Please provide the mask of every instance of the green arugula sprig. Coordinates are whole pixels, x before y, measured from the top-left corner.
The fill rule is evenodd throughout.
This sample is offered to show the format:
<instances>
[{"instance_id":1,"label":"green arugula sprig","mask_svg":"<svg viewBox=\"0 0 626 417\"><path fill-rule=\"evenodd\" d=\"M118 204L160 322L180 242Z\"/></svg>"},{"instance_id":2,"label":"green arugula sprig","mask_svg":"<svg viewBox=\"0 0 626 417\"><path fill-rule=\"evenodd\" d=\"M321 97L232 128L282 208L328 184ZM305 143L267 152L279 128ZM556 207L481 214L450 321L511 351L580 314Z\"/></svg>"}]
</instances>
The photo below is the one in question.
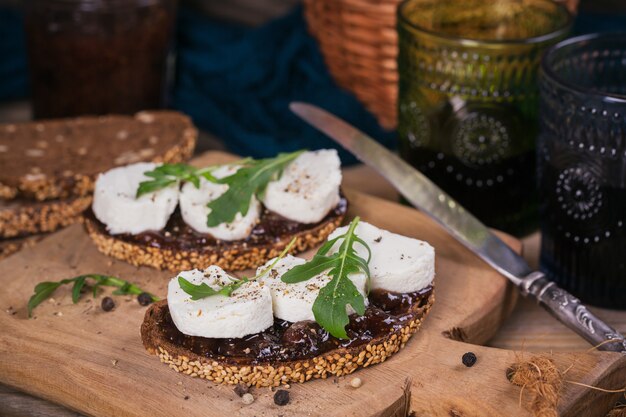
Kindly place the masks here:
<instances>
[{"instance_id":1,"label":"green arugula sprig","mask_svg":"<svg viewBox=\"0 0 626 417\"><path fill-rule=\"evenodd\" d=\"M198 188L200 187L200 178L203 177L214 183L228 185L228 190L207 205L210 210L207 220L207 227L214 227L223 223L231 223L239 212L244 217L248 212L252 195L261 198L269 182L280 177L286 165L305 151L301 150L291 153L282 153L273 158L256 160L248 158L229 164L241 166L234 174L220 179L215 178L211 173L219 166L215 166L199 169L183 164L161 165L154 170L145 173L145 175L154 179L140 183L137 193L137 197L169 186L176 183L191 182Z\"/></svg>"},{"instance_id":2,"label":"green arugula sprig","mask_svg":"<svg viewBox=\"0 0 626 417\"><path fill-rule=\"evenodd\" d=\"M181 276L178 277L178 282L182 290L186 293L191 296L191 300L195 301L215 295L221 295L229 297L238 288L250 280L247 278L235 279L229 284L223 285L217 290L205 283L197 284L192 283Z\"/></svg>"},{"instance_id":3,"label":"green arugula sprig","mask_svg":"<svg viewBox=\"0 0 626 417\"><path fill-rule=\"evenodd\" d=\"M368 279L370 275L368 264L371 257L371 252L367 244L355 234L355 229L360 219L356 216L350 224L346 233L331 240L322 245L315 256L305 264L299 265L286 272L281 278L284 283L296 283L308 280L319 274L327 271L332 280L321 289L312 307L315 319L317 323L335 337L342 339L348 338L345 328L349 321L349 316L346 310L348 304L360 315L365 314L365 302L364 297L349 278L349 274L361 272L365 273ZM368 259L366 260L359 256L354 248L355 242L365 247L368 253ZM340 239L343 240L337 252L328 256L329 252Z\"/></svg>"},{"instance_id":4,"label":"green arugula sprig","mask_svg":"<svg viewBox=\"0 0 626 417\"><path fill-rule=\"evenodd\" d=\"M248 282L255 280L269 272L277 263L281 259L291 250L297 239L294 237L274 261L266 268L254 277L250 278L245 277L240 279L233 278L231 283L222 286L217 290L205 283L197 284L193 284L181 276L178 277L178 282L182 290L186 293L191 296L191 300L199 300L207 297L216 295L231 296L232 293L242 285Z\"/></svg>"},{"instance_id":5,"label":"green arugula sprig","mask_svg":"<svg viewBox=\"0 0 626 417\"><path fill-rule=\"evenodd\" d=\"M229 186L228 190L218 198L208 203L210 211L207 220L207 227L213 227L223 223L231 223L238 212L244 217L248 212L252 195L261 198L269 182L280 177L285 166L305 151L301 150L296 152L279 154L274 158L254 160L252 164L245 166L232 175L215 181L219 184L225 184Z\"/></svg>"},{"instance_id":6,"label":"green arugula sprig","mask_svg":"<svg viewBox=\"0 0 626 417\"><path fill-rule=\"evenodd\" d=\"M144 174L152 179L140 183L136 193L136 199L145 194L160 190L174 184L178 184L182 182L192 182L198 189L200 186L200 179L203 177L212 182L217 182L217 179L212 175L212 171L219 167L219 165L211 166L203 168L197 168L185 164L180 163L176 164L164 164L159 166L152 171L145 172ZM226 165L236 165L245 166L251 162L252 158L246 158Z\"/></svg>"},{"instance_id":7,"label":"green arugula sprig","mask_svg":"<svg viewBox=\"0 0 626 417\"><path fill-rule=\"evenodd\" d=\"M105 286L118 288L112 293L115 295L137 295L146 292L139 287L119 278L111 276L96 274L87 274L54 282L47 281L37 284L34 289L34 293L30 298L28 302L28 314L30 318L34 309L46 299L52 295L60 286L72 283L72 300L75 305L80 299L82 289L88 284L87 280L90 279L96 281L91 285L93 296L96 297L99 287ZM151 297L153 302L159 299L153 295L148 293Z\"/></svg>"}]
</instances>

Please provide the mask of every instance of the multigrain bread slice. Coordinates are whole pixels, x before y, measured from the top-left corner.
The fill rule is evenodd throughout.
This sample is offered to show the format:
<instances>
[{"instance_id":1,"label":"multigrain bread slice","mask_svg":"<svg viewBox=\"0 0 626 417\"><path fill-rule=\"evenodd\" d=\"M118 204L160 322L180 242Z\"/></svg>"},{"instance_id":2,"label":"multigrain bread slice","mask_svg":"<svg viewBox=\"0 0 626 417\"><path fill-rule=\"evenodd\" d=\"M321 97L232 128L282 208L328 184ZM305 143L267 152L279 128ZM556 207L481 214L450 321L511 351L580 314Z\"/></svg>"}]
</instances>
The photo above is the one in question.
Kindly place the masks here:
<instances>
[{"instance_id":1,"label":"multigrain bread slice","mask_svg":"<svg viewBox=\"0 0 626 417\"><path fill-rule=\"evenodd\" d=\"M13 200L0 200L0 238L5 239L55 231L60 228L74 223L80 220L82 212L90 206L92 199L90 195L63 200L37 201L29 201L21 199Z\"/></svg>"},{"instance_id":2,"label":"multigrain bread slice","mask_svg":"<svg viewBox=\"0 0 626 417\"><path fill-rule=\"evenodd\" d=\"M299 253L322 243L341 223L347 211L347 201L343 197L339 204L320 222L308 225L289 221L264 209L259 222L249 237L243 240L229 242L216 240L209 236L196 233L183 222L178 210L174 213L165 229L157 232L147 232L136 235L125 234L119 235L112 235L107 232L105 225L96 219L90 209L84 216L86 230L100 252L137 266L148 266L163 270L165 269L175 272L197 268L204 269L211 265L217 265L226 270L242 270L256 267L279 255L294 237L295 241L290 253ZM273 225L281 230L270 231L268 225Z\"/></svg>"},{"instance_id":3,"label":"multigrain bread slice","mask_svg":"<svg viewBox=\"0 0 626 417\"><path fill-rule=\"evenodd\" d=\"M260 387L294 383L301 383L314 379L348 375L359 369L383 362L404 347L413 334L417 332L436 299L432 288L429 294L422 302L410 305L403 327L382 335L377 336L365 343L329 350L317 356L297 360L273 362L241 361L241 358L215 357L205 357L177 344L167 337L161 326L169 312L166 299L151 306L146 312L141 329L142 341L148 352L159 357L161 361L177 372L224 384L243 384Z\"/></svg>"},{"instance_id":4,"label":"multigrain bread slice","mask_svg":"<svg viewBox=\"0 0 626 417\"><path fill-rule=\"evenodd\" d=\"M93 188L96 175L115 167L132 163L146 161L174 163L189 159L195 146L197 132L189 118L182 114L170 111L145 111L132 116L115 115L98 117L85 117L16 124L0 125L0 198L7 199L22 198L40 200L61 199L89 195Z\"/></svg>"}]
</instances>

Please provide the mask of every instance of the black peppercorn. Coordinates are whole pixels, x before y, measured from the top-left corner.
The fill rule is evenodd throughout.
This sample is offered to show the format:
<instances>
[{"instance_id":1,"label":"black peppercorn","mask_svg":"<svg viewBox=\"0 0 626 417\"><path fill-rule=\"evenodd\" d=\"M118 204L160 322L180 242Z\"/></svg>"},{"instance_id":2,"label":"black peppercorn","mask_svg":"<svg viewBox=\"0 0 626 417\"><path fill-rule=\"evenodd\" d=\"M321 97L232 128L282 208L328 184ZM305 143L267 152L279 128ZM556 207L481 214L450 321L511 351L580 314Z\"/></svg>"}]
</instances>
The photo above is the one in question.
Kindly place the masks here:
<instances>
[{"instance_id":1,"label":"black peppercorn","mask_svg":"<svg viewBox=\"0 0 626 417\"><path fill-rule=\"evenodd\" d=\"M288 391L286 390L278 390L274 395L274 402L276 405L283 406L289 403L290 399L290 395Z\"/></svg>"},{"instance_id":2,"label":"black peppercorn","mask_svg":"<svg viewBox=\"0 0 626 417\"><path fill-rule=\"evenodd\" d=\"M462 357L462 363L467 367L471 367L476 363L477 359L476 355L472 352L466 352Z\"/></svg>"},{"instance_id":3,"label":"black peppercorn","mask_svg":"<svg viewBox=\"0 0 626 417\"><path fill-rule=\"evenodd\" d=\"M140 305L145 306L146 306L152 303L152 296L149 294L145 292L142 292L142 293L138 295L137 300Z\"/></svg>"},{"instance_id":4,"label":"black peppercorn","mask_svg":"<svg viewBox=\"0 0 626 417\"><path fill-rule=\"evenodd\" d=\"M115 304L114 300L110 297L107 296L102 299L101 306L102 310L105 310L103 311L108 312L114 309L115 305Z\"/></svg>"},{"instance_id":5,"label":"black peppercorn","mask_svg":"<svg viewBox=\"0 0 626 417\"><path fill-rule=\"evenodd\" d=\"M249 392L249 388L247 385L243 384L239 383L241 384L236 385L234 389L234 392L240 397Z\"/></svg>"}]
</instances>

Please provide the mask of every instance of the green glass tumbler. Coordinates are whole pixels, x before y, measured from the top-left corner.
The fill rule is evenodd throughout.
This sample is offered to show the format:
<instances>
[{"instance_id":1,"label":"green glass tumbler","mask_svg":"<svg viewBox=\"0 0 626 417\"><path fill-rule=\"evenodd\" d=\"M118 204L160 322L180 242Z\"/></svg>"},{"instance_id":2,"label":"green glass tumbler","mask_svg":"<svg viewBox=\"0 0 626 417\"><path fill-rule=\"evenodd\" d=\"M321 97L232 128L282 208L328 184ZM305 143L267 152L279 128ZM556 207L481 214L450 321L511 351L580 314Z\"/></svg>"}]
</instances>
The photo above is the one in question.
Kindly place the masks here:
<instances>
[{"instance_id":1,"label":"green glass tumbler","mask_svg":"<svg viewBox=\"0 0 626 417\"><path fill-rule=\"evenodd\" d=\"M537 227L537 208L535 166L535 147L538 130L538 90L537 75L542 51L567 36L573 20L564 7L550 0L405 0L398 9L399 55L399 123L398 130L401 156L449 193L471 212L488 225L520 236Z\"/></svg>"}]
</instances>

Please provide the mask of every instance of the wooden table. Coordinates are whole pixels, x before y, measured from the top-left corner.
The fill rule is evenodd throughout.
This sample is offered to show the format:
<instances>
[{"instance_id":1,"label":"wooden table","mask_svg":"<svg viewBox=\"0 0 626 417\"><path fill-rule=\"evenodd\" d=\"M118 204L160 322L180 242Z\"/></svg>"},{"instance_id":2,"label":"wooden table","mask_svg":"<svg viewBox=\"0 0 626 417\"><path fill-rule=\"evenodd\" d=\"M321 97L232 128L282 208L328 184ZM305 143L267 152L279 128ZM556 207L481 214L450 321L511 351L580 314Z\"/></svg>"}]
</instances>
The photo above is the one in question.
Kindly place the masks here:
<instances>
[{"instance_id":1,"label":"wooden table","mask_svg":"<svg viewBox=\"0 0 626 417\"><path fill-rule=\"evenodd\" d=\"M559 323L538 306L525 299L521 299L508 320L488 345L494 347L530 351L581 351L589 348L588 343ZM18 392L11 388L0 385L0 416L7 417L77 417L79 414L41 399ZM398 194L389 183L368 167L356 166L344 169L344 185L386 199L397 200ZM593 308L592 310L622 332L626 334L626 312L613 311ZM536 267L539 250L539 234L535 233L523 239L525 257L531 265ZM0 120L25 120L29 118L27 103L0 109ZM211 149L224 149L220 141L208 134L202 134L198 146L199 152Z\"/></svg>"}]
</instances>

